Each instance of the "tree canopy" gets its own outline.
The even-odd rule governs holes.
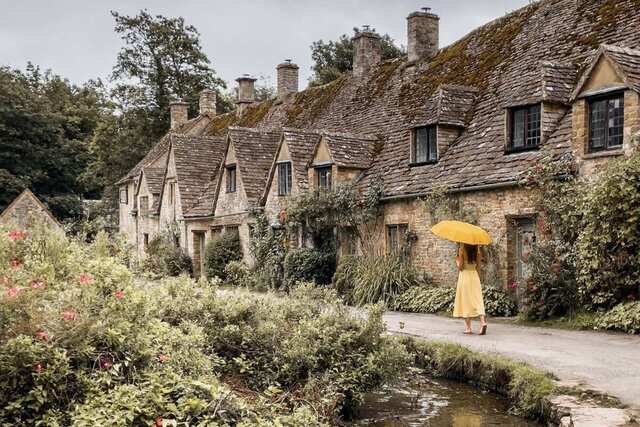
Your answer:
[[[326,84],[336,79],[343,73],[353,69],[353,58],[354,48],[352,38],[343,33],[337,40],[327,42],[320,40],[313,42],[311,46],[313,65],[311,68],[314,74],[311,78],[310,85],[313,86]],[[389,35],[386,34],[381,37],[382,60],[386,60],[396,58],[406,54],[403,46],[398,47]],[[354,32],[359,32],[359,28],[354,28]]]

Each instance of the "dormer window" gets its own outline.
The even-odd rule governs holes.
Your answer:
[[[292,183],[292,165],[290,161],[286,161],[277,164],[278,170],[278,196],[286,196],[291,193]]]
[[[438,159],[437,146],[437,127],[435,126],[427,126],[415,128],[412,134],[412,156],[411,163],[418,165],[423,164],[436,163]]]
[[[324,190],[331,190],[332,186],[332,175],[331,170],[332,170],[331,166],[327,166],[321,167],[316,168],[317,184],[317,188]]]
[[[124,189],[120,189],[119,197],[120,199],[120,203],[123,204],[128,204],[128,189],[126,188],[122,188]]]
[[[589,109],[589,151],[593,152],[597,151],[622,148],[623,140],[624,116],[624,97],[622,93],[601,97],[593,98],[588,101]]]
[[[229,193],[235,193],[236,191],[236,165],[228,165],[226,168],[226,192]]]
[[[540,146],[541,138],[541,104],[513,108],[509,110],[509,142],[507,146],[507,151],[520,151],[534,149]]]

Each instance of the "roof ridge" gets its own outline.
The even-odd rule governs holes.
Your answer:
[[[638,56],[640,56],[640,50],[634,49],[628,47],[610,44],[601,44],[601,49],[608,51],[611,51],[619,53],[623,53]]]

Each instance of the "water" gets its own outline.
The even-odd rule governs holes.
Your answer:
[[[539,427],[541,424],[522,419],[508,414],[509,401],[494,394],[483,392],[471,386],[457,382],[429,378],[417,370],[411,372],[408,378],[395,385],[385,387],[378,391],[366,394],[364,402],[360,409],[358,418],[353,424],[354,426],[401,427],[425,426],[434,427],[486,427],[491,426],[514,427]]]

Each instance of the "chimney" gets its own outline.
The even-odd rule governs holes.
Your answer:
[[[291,59],[285,59],[285,61],[277,66],[277,95],[280,100],[284,99],[289,94],[298,92],[299,68],[296,64],[291,62]]]
[[[430,8],[426,7],[419,11],[411,13],[407,18],[408,44],[408,61],[411,62],[435,57],[439,49],[439,17],[430,12]]]
[[[185,102],[179,101],[174,102],[170,103],[170,126],[171,130],[176,130],[182,125],[187,122],[188,118],[188,108],[189,104]]]
[[[200,93],[199,106],[199,111],[201,115],[215,116],[217,112],[216,109],[216,100],[217,96],[215,91],[210,89],[205,89]]]
[[[380,37],[375,31],[370,29],[369,25],[364,25],[362,31],[357,31],[353,39],[354,48],[353,69],[354,76],[361,76],[367,73],[381,61],[381,48]]]
[[[245,74],[235,80],[238,82],[238,95],[236,103],[238,106],[238,114],[242,115],[247,106],[255,101],[255,95],[254,84],[256,79],[251,77],[249,74]]]

